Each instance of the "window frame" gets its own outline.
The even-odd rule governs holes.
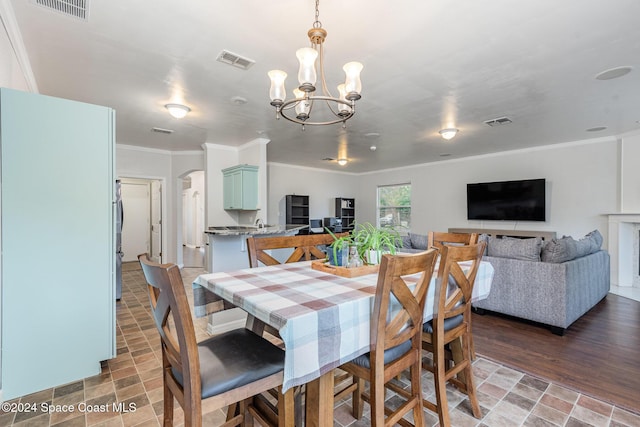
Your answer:
[[[409,231],[411,227],[411,218],[412,186],[411,182],[405,182],[401,183],[391,184],[378,185],[376,189],[376,225],[378,228],[389,227],[387,226],[381,225],[381,209],[409,209],[409,220],[407,226],[404,226],[400,224],[396,225],[392,225],[390,226],[398,231]],[[408,185],[410,194],[408,206],[390,206],[392,205],[384,206],[381,205],[380,194],[381,189],[385,188],[394,187],[403,187]]]

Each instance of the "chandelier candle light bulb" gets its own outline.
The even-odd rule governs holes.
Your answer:
[[[297,50],[296,55],[300,64],[298,75],[299,89],[306,92],[311,92],[315,91],[315,85],[317,77],[315,66],[315,62],[318,56],[318,52],[314,49],[310,48],[302,48]]]
[[[345,88],[345,84],[340,84],[337,88],[339,92],[339,96],[340,100],[344,101],[344,103],[339,103],[338,106],[339,113],[337,113],[341,116],[346,116],[350,114],[351,114],[352,110],[350,106],[348,105],[346,97],[347,93]]]
[[[363,65],[358,62],[350,62],[344,65],[343,69],[346,75],[345,85],[346,99],[351,100],[357,100],[361,98],[360,91],[361,93],[362,87],[360,77],[360,73],[363,69]]]
[[[271,104],[275,106],[282,105],[286,97],[286,93],[285,89],[284,82],[287,76],[286,72],[279,70],[272,70],[267,73],[271,80],[270,92]]]
[[[327,35],[319,20],[319,0],[316,0],[315,11],[315,20],[312,27],[307,34],[312,46],[296,50],[296,55],[299,61],[298,79],[299,83],[298,92],[294,91],[294,99],[285,100],[286,95],[284,81],[287,75],[284,71],[276,70],[269,71],[268,75],[271,81],[270,93],[271,104],[276,110],[276,119],[281,116],[290,121],[302,125],[304,130],[304,125],[327,125],[341,123],[345,124],[355,113],[355,102],[361,98],[362,84],[359,76],[364,66],[358,62],[348,62],[343,68],[346,75],[345,83],[339,86],[339,97],[334,97],[329,91],[326,84],[324,69],[324,55],[323,44]],[[328,114],[320,115],[324,119],[315,121],[310,117],[316,100],[318,103],[317,109],[329,109]],[[319,77],[316,71],[315,63],[319,57]],[[286,110],[295,109],[295,116]],[[315,88],[318,77],[320,81],[319,88]]]
[[[293,91],[295,98],[300,101],[295,104],[296,118],[303,121],[308,119],[310,111],[310,103],[305,97],[305,92],[297,88]]]

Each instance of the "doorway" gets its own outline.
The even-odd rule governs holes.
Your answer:
[[[162,250],[162,181],[158,180],[131,178],[121,178],[121,187],[123,211],[122,240],[123,262],[137,263],[137,255],[147,252],[154,261],[161,262]]]
[[[204,230],[205,226],[204,215],[204,171],[194,171],[183,178],[182,197],[182,207],[183,265],[186,267],[196,267],[203,268],[205,264],[205,245]]]

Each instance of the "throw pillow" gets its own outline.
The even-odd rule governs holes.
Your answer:
[[[410,237],[411,247],[415,249],[421,249],[426,250],[428,241],[427,235],[416,234],[410,233]]]
[[[539,237],[527,239],[510,238],[506,237],[501,239],[489,236],[488,251],[487,255],[494,257],[510,258],[528,261],[540,261],[540,256],[542,244],[542,239]]]
[[[541,254],[541,260],[544,262],[561,263],[585,256],[600,250],[603,241],[603,237],[598,230],[594,230],[577,241],[570,236],[564,236],[560,239],[553,239],[545,244]]]
[[[598,251],[600,248],[603,240],[601,235],[598,230],[594,230],[586,235],[584,237],[577,241],[577,258],[585,256]]]
[[[575,240],[569,236],[565,236],[560,239],[552,239],[545,243],[544,247],[541,253],[541,259],[543,262],[560,263],[576,258],[577,254],[577,249]]]

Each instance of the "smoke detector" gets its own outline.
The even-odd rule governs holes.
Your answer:
[[[88,21],[88,17],[89,13],[88,9],[90,0],[32,0],[32,3],[57,12],[67,16],[85,21]]]

